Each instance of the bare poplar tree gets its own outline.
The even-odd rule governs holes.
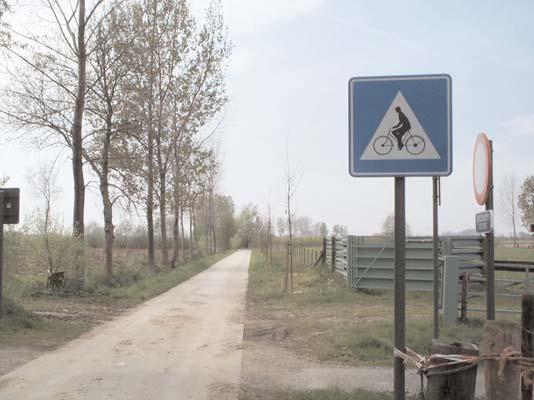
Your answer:
[[[137,34],[128,23],[129,17],[128,8],[116,7],[97,25],[93,39],[93,56],[89,61],[89,71],[88,76],[95,82],[91,85],[87,98],[88,123],[92,130],[87,136],[84,157],[98,179],[98,185],[102,200],[104,223],[104,236],[105,270],[109,279],[113,274],[113,249],[114,237],[113,209],[116,203],[124,198],[131,203],[132,199],[121,185],[120,164],[133,162],[122,149],[122,142],[128,138],[128,129],[131,123],[126,119],[128,115],[122,112],[126,105],[127,94],[124,90],[130,74],[128,59],[131,55],[131,45]]]
[[[500,216],[502,220],[512,227],[513,243],[514,248],[518,248],[517,235],[517,225],[518,195],[517,179],[514,174],[510,174],[503,177],[499,191],[499,206]]]
[[[268,258],[268,272],[272,272],[273,268],[272,249],[272,239],[273,235],[272,233],[273,231],[272,222],[271,205],[269,200],[267,208],[268,212],[267,234],[267,244],[268,248],[267,252]]]
[[[44,242],[47,264],[47,272],[49,276],[58,271],[57,270],[58,266],[54,259],[51,247],[50,240],[51,210],[54,198],[59,192],[56,186],[57,171],[55,170],[55,163],[43,164],[37,170],[30,173],[28,177],[28,180],[37,194],[42,200],[44,204],[44,208],[42,218],[42,237]]]
[[[289,283],[289,290],[293,293],[293,227],[294,213],[292,203],[296,188],[296,175],[294,170],[292,169],[288,160],[287,166],[285,170],[285,182],[286,186],[285,201],[285,210],[287,221],[288,238],[287,243],[287,262],[285,280],[285,288],[287,291]]]
[[[31,32],[21,32],[9,31],[14,42],[3,47],[13,61],[23,67],[13,70],[11,84],[4,94],[5,103],[0,110],[9,124],[21,128],[29,128],[39,132],[36,144],[61,144],[71,148],[74,190],[73,231],[75,235],[84,235],[84,225],[85,184],[83,169],[83,123],[85,108],[85,98],[87,91],[87,60],[90,53],[88,42],[94,31],[87,28],[94,18],[100,18],[97,12],[104,0],[93,0],[88,3],[84,0],[40,0],[40,8],[48,13],[53,21],[50,27],[51,36],[35,35]],[[41,135],[44,129],[50,135]]]

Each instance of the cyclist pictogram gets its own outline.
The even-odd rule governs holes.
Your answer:
[[[392,151],[394,144],[393,139],[398,140],[398,150],[402,150],[404,148],[409,154],[418,155],[424,151],[425,147],[425,140],[420,136],[412,134],[411,130],[396,136],[394,128],[390,128],[387,134],[376,138],[373,143],[373,148],[376,153],[380,155],[387,155]]]

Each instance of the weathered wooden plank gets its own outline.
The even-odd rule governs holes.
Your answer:
[[[486,400],[519,400],[520,392],[520,369],[517,363],[506,362],[500,374],[499,367],[505,361],[491,360],[485,361],[485,374]],[[508,348],[518,351],[521,345],[521,337],[519,324],[506,321],[486,321],[484,329],[484,336],[481,348],[482,354],[502,354],[503,350]]]

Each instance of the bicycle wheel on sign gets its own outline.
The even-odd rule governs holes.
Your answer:
[[[406,140],[405,147],[408,152],[413,155],[418,155],[422,153],[424,151],[425,147],[425,142],[423,138],[419,136],[415,135],[413,135]]]
[[[380,155],[386,155],[391,152],[391,151],[393,147],[393,143],[391,139],[389,137],[385,136],[380,136],[375,139],[375,140],[373,144],[373,148],[376,153]]]

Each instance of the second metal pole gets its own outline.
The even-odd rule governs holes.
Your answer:
[[[395,177],[395,210],[394,233],[395,248],[394,252],[394,344],[395,348],[403,352],[405,352],[405,274],[405,250],[406,242],[405,219],[405,177]],[[394,359],[394,400],[405,400],[405,369],[403,359],[396,357]]]
[[[433,187],[433,269],[434,267],[433,274],[433,338],[438,340],[439,336],[439,268],[438,259],[439,247],[438,224],[438,204],[439,194],[438,190],[439,182],[439,177],[432,177]]]
[[[486,269],[487,291],[487,320],[495,320],[495,281],[494,258],[494,234],[493,231],[486,234]],[[493,201],[493,194],[494,190],[493,183],[493,148],[492,141],[490,141],[490,160],[491,158],[489,174],[489,191],[486,203],[486,210],[493,210],[494,206]]]

